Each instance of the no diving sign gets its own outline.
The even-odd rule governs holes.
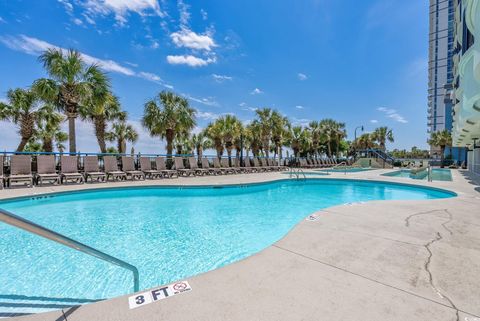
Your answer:
[[[192,289],[187,281],[180,281],[175,283],[165,286],[154,289],[147,292],[137,294],[133,296],[129,297],[129,308],[132,309],[148,304],[153,302],[158,301],[177,294],[185,292],[191,291]]]

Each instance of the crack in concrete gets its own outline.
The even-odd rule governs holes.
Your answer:
[[[459,310],[451,299],[446,295],[438,288],[435,286],[433,278],[433,274],[431,270],[430,269],[431,260],[433,256],[433,252],[430,248],[434,243],[439,241],[443,239],[442,235],[438,232],[437,231],[435,238],[430,241],[424,245],[424,246],[428,253],[428,256],[425,262],[424,267],[424,268],[428,274],[429,278],[429,281],[430,285],[439,296],[443,299],[447,300],[453,309],[455,309],[456,313],[456,321],[459,321]]]
[[[424,245],[424,247],[428,253],[427,259],[424,264],[424,269],[427,273],[429,278],[429,283],[431,287],[437,294],[441,298],[447,301],[450,305],[456,312],[456,321],[460,320],[459,314],[459,310],[453,301],[435,285],[434,280],[433,274],[430,268],[431,260],[432,262],[433,253],[430,247],[435,243],[441,241],[443,237],[440,232],[437,231],[435,237]],[[445,225],[449,224],[453,219],[453,215],[446,209],[438,209],[425,212],[416,213],[409,216],[405,219],[405,223],[406,227],[410,227],[410,219],[415,216],[431,214],[440,211],[446,213],[448,216],[448,220],[442,223],[441,225],[450,235],[454,235],[453,234],[452,230]]]

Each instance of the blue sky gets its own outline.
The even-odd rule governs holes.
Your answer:
[[[226,113],[234,113],[246,122],[254,117],[254,109],[260,107],[272,107],[287,115],[294,123],[303,124],[324,118],[331,118],[346,122],[350,140],[357,125],[364,125],[367,132],[378,126],[393,127],[396,142],[388,148],[426,147],[426,127],[428,36],[428,2],[415,0],[309,0],[295,1],[247,0],[237,1],[215,0],[206,1],[128,0],[0,0],[0,99],[4,99],[9,88],[30,86],[34,79],[45,75],[37,59],[40,52],[50,46],[79,49],[88,62],[100,63],[112,79],[113,88],[140,134],[140,140],[135,146],[139,152],[156,152],[163,145],[143,131],[140,125],[144,102],[162,90],[172,90],[189,98],[192,106],[198,110],[198,126],[203,127],[216,117]],[[92,125],[79,122],[79,151],[97,151]],[[0,149],[13,149],[19,139],[8,129],[13,126],[2,121],[0,133]]]

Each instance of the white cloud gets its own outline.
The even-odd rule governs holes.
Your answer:
[[[207,20],[208,18],[208,14],[206,10],[202,9],[201,8],[200,12],[203,20]]]
[[[216,58],[209,58],[205,59],[191,55],[168,55],[167,58],[167,62],[171,64],[177,65],[178,64],[183,64],[194,67],[206,66],[207,65],[216,62]]]
[[[7,23],[6,20],[4,20],[1,16],[0,18],[0,23]]]
[[[189,6],[182,0],[178,0],[178,8],[180,17],[180,21],[181,25],[186,26],[188,25],[190,18]]]
[[[298,73],[297,76],[299,80],[303,81],[308,79],[308,76],[306,74],[302,73]]]
[[[217,82],[221,83],[225,81],[229,81],[233,79],[231,76],[221,75],[216,74],[212,74],[212,76],[216,82]]]
[[[256,88],[249,94],[254,95],[261,94],[264,92],[258,88]]]
[[[186,28],[185,28],[177,32],[172,33],[170,36],[174,44],[178,47],[183,47],[191,49],[200,50],[211,51],[212,48],[216,46],[215,42],[209,34],[198,34]]]
[[[50,48],[55,48],[65,50],[65,49],[36,38],[29,37],[24,35],[21,35],[16,37],[12,36],[0,36],[0,43],[2,43],[10,49],[22,52],[31,55],[38,56],[44,51]],[[112,60],[98,58],[82,53],[81,54],[84,62],[88,64],[98,64],[103,70],[120,74],[137,77],[161,84],[166,87],[171,86],[164,83],[159,76],[152,73],[141,71],[137,72],[132,69]],[[125,63],[133,66],[136,64],[129,63]]]
[[[408,123],[408,121],[394,109],[392,109],[384,107],[378,107],[377,110],[384,113],[386,116],[387,117],[392,119],[397,122],[402,123]]]
[[[74,18],[73,21],[74,24],[78,25],[82,25],[83,24],[82,20],[78,19],[79,18]]]
[[[297,118],[294,117],[292,120],[292,124],[296,126],[308,126],[308,125],[311,121],[311,119],[299,118],[301,119]]]
[[[379,123],[378,122],[378,120],[374,119],[370,120],[370,123],[375,124]]]
[[[160,8],[160,6],[157,0],[85,0],[87,1],[77,2],[91,15],[96,15],[105,16],[113,14],[118,24],[122,25],[126,24],[129,13],[132,12],[141,16],[154,15],[164,17],[165,13]]]
[[[157,82],[162,80],[161,79],[158,75],[152,73],[146,72],[139,72],[138,75],[140,77],[149,80]]]
[[[198,111],[197,109],[197,114],[196,114],[198,118],[205,120],[215,120],[220,117],[220,116],[221,115],[210,112],[206,112]]]
[[[67,0],[58,0],[58,2],[62,4],[65,8],[65,9],[70,16],[73,12],[73,5]]]
[[[203,105],[212,106],[218,107],[219,106],[218,102],[215,101],[213,97],[209,97],[197,98],[192,96],[188,94],[184,94],[182,93],[181,95],[195,102],[203,104]]]
[[[294,107],[297,109],[301,109],[299,110],[304,109],[304,106],[298,105],[297,105]]]
[[[239,105],[242,109],[242,110],[254,112],[259,108],[248,106],[245,102],[241,102]]]

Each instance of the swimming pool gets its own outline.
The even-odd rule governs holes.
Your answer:
[[[296,224],[310,214],[323,208],[346,203],[375,200],[412,200],[446,198],[456,196],[448,191],[391,183],[327,179],[310,179],[306,181],[288,180],[258,184],[235,186],[189,187],[139,187],[91,190],[0,202],[0,207],[121,259],[136,266],[140,272],[140,287],[144,289],[202,273],[242,259],[260,251],[281,238]],[[131,272],[2,223],[0,223],[0,254],[2,261],[0,272],[0,296],[4,299],[10,297],[70,298],[79,303],[121,295],[130,292],[132,288],[132,277]]]
[[[353,172],[360,172],[373,170],[373,168],[369,168],[351,167],[344,168],[340,167],[336,167],[338,168],[325,169],[321,169],[317,171],[326,172],[337,172],[341,173],[346,172],[348,173]]]
[[[427,170],[414,174],[410,170],[406,170],[401,170],[388,173],[382,174],[384,176],[397,177],[401,177],[414,179],[421,180],[428,180],[428,174]],[[452,181],[451,170],[449,169],[434,168],[436,169],[432,169],[432,180],[437,181]]]

